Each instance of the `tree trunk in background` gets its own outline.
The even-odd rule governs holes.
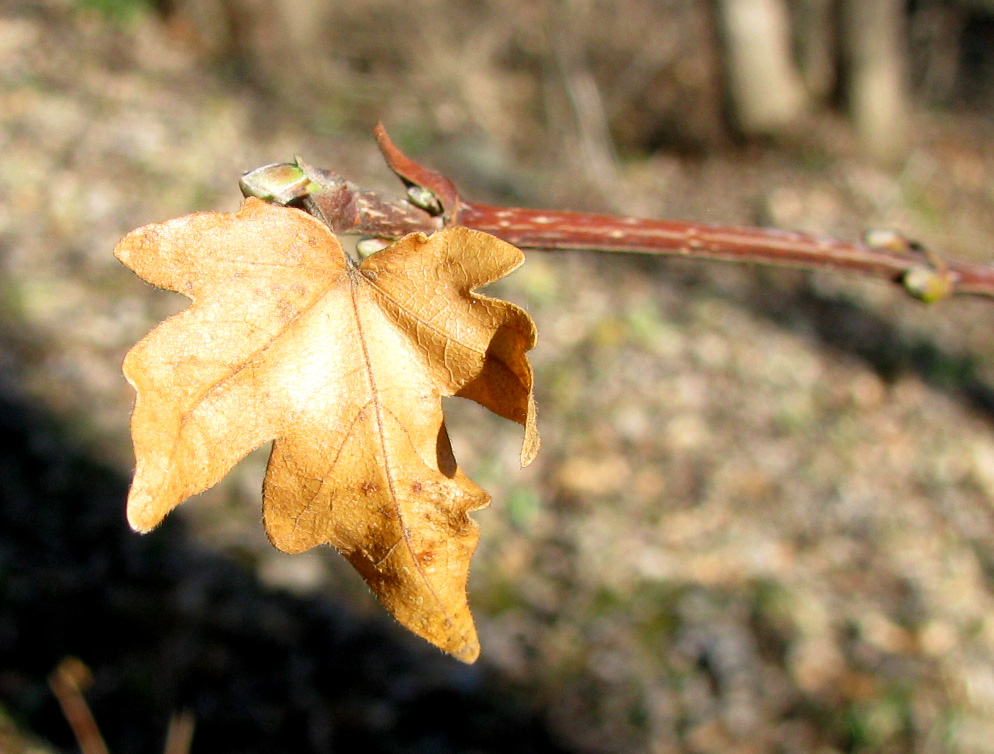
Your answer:
[[[164,4],[168,15],[202,52],[214,60],[232,62],[246,66],[256,80],[283,90],[298,88],[304,92],[313,82],[298,73],[322,54],[321,35],[328,10],[327,4],[317,0],[170,0]]]
[[[863,146],[871,157],[885,163],[895,163],[905,156],[907,148],[907,118],[909,110],[906,76],[906,22],[904,0],[842,0],[840,11],[842,44],[846,74],[846,91],[851,117]]]
[[[783,0],[716,0],[717,18],[723,46],[722,55],[727,81],[727,93],[735,126],[746,136],[778,134],[796,124],[807,108],[808,103],[804,83],[793,59],[789,15]]]
[[[239,43],[235,38],[235,28],[226,3],[222,0],[165,0],[161,5],[175,33],[198,50],[213,58],[231,55]]]
[[[837,30],[835,0],[797,0],[790,5],[794,27],[798,60],[802,76],[812,101],[821,103],[826,102],[834,92],[838,78]]]
[[[176,33],[206,55],[291,100],[318,108],[339,102],[343,118],[376,119],[395,109],[407,118],[448,109],[440,121],[472,123],[520,146],[540,132],[534,113],[542,111],[542,70],[573,60],[562,80],[578,116],[590,116],[582,125],[587,144],[611,145],[605,125],[625,109],[640,110],[639,132],[655,145],[675,133],[714,134],[701,121],[714,122],[721,88],[729,123],[746,137],[782,135],[804,123],[807,113],[844,91],[854,127],[868,154],[886,164],[900,160],[907,151],[909,98],[906,69],[909,44],[906,0],[689,0],[636,3],[640,14],[603,12],[606,4],[587,2],[570,5],[556,18],[571,30],[568,60],[537,28],[542,15],[526,3],[502,3],[498,0],[411,0],[390,3],[368,0],[334,3],[323,0],[156,0]],[[929,9],[994,4],[994,0],[920,0],[919,15]],[[630,103],[593,103],[619,80]],[[949,44],[953,65],[962,55],[956,34]],[[646,93],[632,90],[632,83],[651,91],[653,108],[644,107]],[[648,43],[662,46],[650,56],[638,52]],[[488,117],[477,117],[483,100]],[[956,79],[955,65],[946,78]]]

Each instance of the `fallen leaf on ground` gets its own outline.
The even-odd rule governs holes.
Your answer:
[[[531,368],[526,356],[536,339],[534,323],[520,307],[472,292],[514,270],[524,260],[520,250],[490,235],[460,227],[406,237],[355,266],[326,226],[306,213],[249,198],[237,213],[199,213],[134,230],[115,247],[116,257],[150,284],[182,293],[194,301],[189,308],[159,325],[127,354],[123,371],[138,393],[131,425],[137,464],[127,506],[131,527],[147,533],[183,500],[215,484],[248,452],[273,439],[263,492],[264,522],[274,546],[291,554],[330,542],[348,559],[399,623],[463,661],[474,661],[480,649],[465,595],[469,564],[479,533],[468,512],[488,505],[490,497],[457,467],[442,418],[441,396],[463,396],[525,426],[521,462],[527,465],[538,450]]]

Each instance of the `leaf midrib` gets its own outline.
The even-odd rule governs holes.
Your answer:
[[[421,579],[432,595],[448,622],[453,622],[444,602],[435,589],[415,554],[398,496],[388,448],[383,416],[385,408],[380,400],[375,378],[373,365],[363,325],[358,298],[359,285],[366,284],[378,291],[382,290],[365,276],[350,270],[345,274],[351,297],[355,319],[357,337],[361,345],[371,396],[386,479],[402,536],[416,570]]]

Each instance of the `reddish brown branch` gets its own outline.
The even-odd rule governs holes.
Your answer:
[[[457,223],[496,235],[522,248],[555,250],[578,249],[670,255],[837,271],[884,279],[908,287],[911,294],[930,299],[953,293],[994,296],[994,268],[957,261],[945,261],[908,243],[877,246],[818,237],[798,232],[560,211],[545,211],[462,203]],[[930,284],[939,287],[925,292],[920,286]]]
[[[394,238],[413,231],[429,232],[451,225],[461,225],[493,234],[523,249],[544,250],[586,249],[715,259],[845,272],[881,279],[902,285],[912,296],[930,302],[955,293],[994,297],[994,267],[946,260],[911,243],[896,234],[878,234],[867,243],[849,242],[786,231],[563,211],[538,210],[480,204],[463,200],[451,180],[412,161],[392,143],[382,126],[376,126],[376,140],[389,166],[409,188],[404,200],[360,189],[337,175],[302,163],[266,166],[246,174],[242,180],[242,192],[282,204],[297,204],[323,220],[338,233],[355,233],[382,238]]]

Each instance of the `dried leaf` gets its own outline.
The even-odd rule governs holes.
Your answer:
[[[149,531],[182,501],[218,482],[247,452],[274,439],[263,490],[265,530],[275,547],[294,554],[328,541],[349,560],[400,623],[463,661],[472,662],[480,651],[465,592],[470,558],[478,541],[478,527],[467,514],[488,504],[489,496],[457,468],[443,421],[440,396],[463,396],[525,426],[521,462],[527,465],[538,450],[531,368],[525,354],[536,342],[531,317],[514,305],[472,292],[514,270],[524,260],[521,251],[491,236],[457,226],[429,236],[413,233],[354,267],[329,229],[306,213],[249,198],[237,214],[199,213],[134,230],[118,244],[114,254],[148,283],[188,295],[194,304],[154,329],[127,354],[123,372],[139,393],[131,423],[138,467],[128,502],[128,520],[137,531]]]

